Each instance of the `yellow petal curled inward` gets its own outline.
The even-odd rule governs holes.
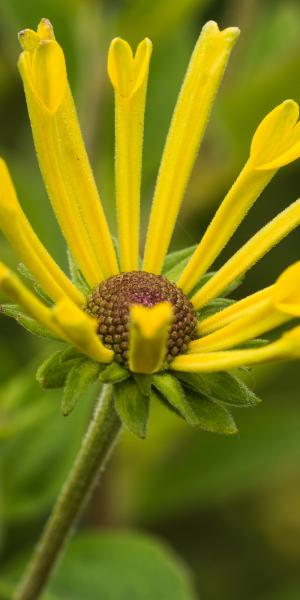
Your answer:
[[[250,159],[254,167],[259,170],[268,170],[277,169],[295,160],[300,157],[300,124],[298,120],[299,116],[299,108],[296,102],[292,100],[286,100],[274,109],[265,117],[255,133],[251,146]]]
[[[173,318],[173,312],[171,304],[164,302],[149,308],[139,305],[135,305],[131,307],[130,318],[129,357],[129,367],[132,372],[149,374],[158,371],[161,367],[164,361],[166,354],[169,329]]]
[[[196,310],[198,310],[213,298],[217,296],[233,281],[248,270],[275,245],[300,224],[300,201],[299,199],[291,205],[277,216],[258,232],[218,270],[216,274],[193,296],[192,301]]]
[[[94,360],[101,363],[108,363],[112,361],[113,357],[113,352],[104,346],[96,332],[97,330],[97,321],[89,316],[66,298],[59,301],[52,309],[52,316],[53,322],[59,326],[59,327],[74,346],[80,351]]]
[[[67,78],[64,56],[62,50],[56,41],[52,39],[45,22],[40,25],[40,43],[32,50],[23,50],[19,60],[19,69],[23,80],[34,140],[41,170],[53,208],[67,243],[83,274],[92,287],[105,278],[118,273],[118,266],[112,241],[82,138],[77,116]]]
[[[152,44],[147,38],[138,45],[135,55],[126,41],[116,37],[111,44],[108,59],[108,73],[115,91],[115,134],[116,138],[115,161],[116,201],[120,248],[121,266],[122,271],[130,271],[139,269],[139,241],[141,173],[145,102],[150,58],[152,50]]]
[[[216,23],[210,21],[203,28],[191,58],[173,115],[162,158],[155,190],[147,235],[143,270],[159,274],[167,251],[188,180],[190,176],[206,126],[211,108],[231,51],[240,31],[236,28],[230,28],[220,31]]]
[[[52,299],[56,301],[66,295],[72,299],[76,304],[81,305],[85,304],[85,297],[70,281],[49,254],[34,232],[19,203],[14,186],[7,167],[4,161],[0,158],[0,228],[10,243],[21,260],[40,284],[43,289],[48,295]]]

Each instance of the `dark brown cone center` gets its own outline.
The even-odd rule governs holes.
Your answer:
[[[113,350],[115,354],[115,360],[120,363],[126,365],[128,358],[129,330],[128,325],[129,320],[130,306],[138,304],[147,307],[151,307],[166,300],[173,305],[174,319],[169,334],[166,359],[170,362],[175,356],[186,351],[190,341],[195,338],[197,319],[192,303],[176,285],[162,276],[140,271],[133,271],[119,274],[103,281],[92,290],[87,298],[86,312],[98,320],[98,333],[105,346]]]

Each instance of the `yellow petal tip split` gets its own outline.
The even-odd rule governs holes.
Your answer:
[[[37,28],[37,31],[28,28],[21,30],[18,34],[18,39],[22,49],[26,51],[33,51],[38,45],[41,41],[50,40],[54,40],[55,36],[51,22],[46,18],[42,18]]]
[[[129,364],[130,370],[139,373],[145,373],[149,374],[158,371],[162,366],[167,350],[167,343],[169,328],[173,318],[173,310],[171,304],[164,302],[149,308],[138,305],[132,306],[130,316]]]
[[[121,97],[130,98],[143,83],[148,74],[149,63],[152,51],[152,42],[146,37],[138,46],[134,56],[130,46],[126,41],[120,38],[115,38],[111,43],[108,58],[108,72],[110,79],[115,91],[119,93]]]
[[[255,133],[252,141],[250,153],[250,160],[254,168],[258,170],[276,170],[286,165],[300,157],[300,142],[299,109],[298,103],[291,99],[287,99],[267,114],[260,124]]]
[[[215,33],[216,34],[220,34],[224,37],[229,40],[232,39],[236,39],[240,34],[240,29],[237,27],[229,27],[222,30],[219,27],[217,22],[212,20],[206,22],[202,29],[202,32],[211,35]]]

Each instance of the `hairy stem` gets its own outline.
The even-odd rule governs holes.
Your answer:
[[[96,484],[114,445],[121,427],[121,422],[115,411],[112,398],[112,386],[106,385],[103,389],[93,416],[74,464],[66,481],[50,516],[32,559],[14,596],[14,600],[36,600],[45,588],[62,549],[70,533],[74,527]]]

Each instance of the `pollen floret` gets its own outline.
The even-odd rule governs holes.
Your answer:
[[[170,361],[179,354],[186,351],[189,343],[196,337],[196,327],[197,321],[195,312],[190,301],[178,287],[163,276],[141,271],[132,271],[113,276],[102,282],[92,290],[87,299],[86,311],[98,320],[98,333],[105,346],[114,351],[116,361],[127,365],[129,341],[129,329],[130,307],[134,305],[142,305],[149,308],[161,302],[168,301],[173,305],[174,319],[170,329],[167,347],[166,359]]]

